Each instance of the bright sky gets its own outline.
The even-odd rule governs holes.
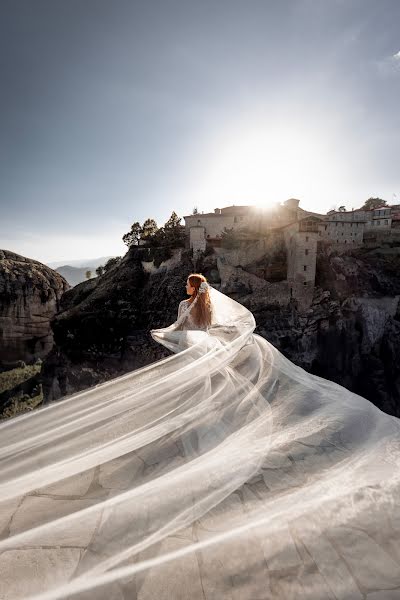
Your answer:
[[[349,209],[360,206],[370,195],[400,202],[400,32],[400,2],[396,0],[178,0],[112,0],[0,0],[0,247],[46,262],[121,254],[127,249],[120,239],[133,222],[152,217],[161,226],[174,209],[180,216],[191,213],[194,206],[205,212],[231,204],[269,204],[299,197],[302,208],[322,212],[343,204]]]

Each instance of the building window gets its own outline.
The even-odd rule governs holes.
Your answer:
[[[197,221],[197,222],[199,226],[201,222],[199,218]]]
[[[386,218],[385,220],[385,225],[389,224],[388,223],[388,221]]]
[[[338,223],[335,224],[337,228],[338,224]]]
[[[305,282],[304,280],[303,285],[306,286],[307,284],[306,280]]]
[[[304,265],[304,271],[308,270],[307,269],[307,265]]]
[[[342,223],[342,227],[344,227],[344,223]]]
[[[380,220],[378,220],[377,223],[377,225],[380,225]]]
[[[236,215],[234,218],[234,223],[237,223],[238,221],[238,219]]]
[[[327,225],[325,225],[325,230],[327,230]]]
[[[308,242],[309,238],[310,237],[306,236],[306,242]]]
[[[305,249],[305,255],[308,255],[308,249]]]

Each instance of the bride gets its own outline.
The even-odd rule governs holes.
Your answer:
[[[61,401],[0,424],[0,599],[159,600],[303,600],[398,600],[400,596],[400,421],[384,413],[365,399],[332,382],[310,374],[290,362],[272,344],[254,333],[256,324],[252,312],[208,284],[203,274],[190,274],[185,285],[189,298],[179,304],[177,321],[166,328],[150,330],[153,339],[171,349],[171,355],[148,366],[70,396]]]

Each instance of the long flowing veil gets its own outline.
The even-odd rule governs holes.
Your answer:
[[[186,600],[339,599],[393,600],[400,598],[400,421],[380,411],[372,403],[334,383],[312,375],[290,362],[268,341],[254,333],[255,323],[252,312],[211,286],[212,324],[206,331],[184,329],[181,319],[167,328],[151,331],[152,337],[173,351],[170,357],[0,424],[0,599]]]

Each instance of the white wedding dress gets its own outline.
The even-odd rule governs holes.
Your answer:
[[[400,600],[400,420],[383,413],[370,402],[334,383],[312,375],[293,364],[265,339],[255,334],[254,315],[241,305],[211,287],[212,322],[209,328],[196,329],[182,304],[176,323],[150,334],[174,353],[170,357],[0,424],[0,599],[53,600],[63,598],[74,600]]]

